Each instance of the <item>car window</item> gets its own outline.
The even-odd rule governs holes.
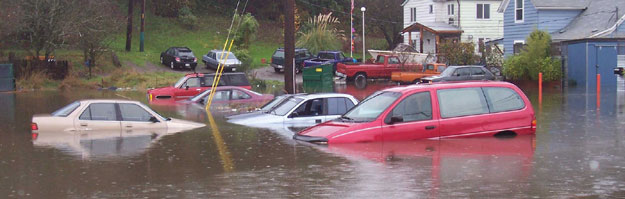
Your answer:
[[[376,62],[377,63],[383,64],[385,61],[385,57],[383,56],[378,56]]]
[[[392,57],[390,58],[389,59],[389,64],[399,64],[400,62],[398,58],[396,57]]]
[[[342,115],[354,106],[354,105],[351,100],[348,99],[343,97],[337,97],[335,98],[329,98],[327,99],[328,103],[327,112],[328,110],[328,115]]]
[[[208,75],[201,78],[204,81],[199,83],[205,87],[211,87],[213,82],[213,80],[215,76],[213,75]],[[231,85],[226,82],[229,80],[225,80],[230,76],[228,75],[222,75],[222,76],[219,81],[218,86],[224,86]]]
[[[174,50],[171,48],[167,50],[166,54],[173,55],[174,54]]]
[[[428,64],[427,66],[426,64],[426,69],[429,70],[434,70],[435,69],[434,65],[430,64]]]
[[[471,73],[470,72],[469,68],[460,68],[456,69],[453,75],[456,76],[470,76]]]
[[[227,84],[231,86],[248,86],[250,85],[245,74],[233,74],[231,75],[226,75],[222,76],[222,80],[225,79],[227,79]]]
[[[232,100],[249,99],[251,98],[251,96],[244,92],[239,90],[232,90]]]
[[[319,53],[319,58],[324,59],[334,59],[334,55],[331,53]]]
[[[394,102],[401,96],[401,93],[395,92],[381,92],[368,97],[360,103],[353,108],[348,111],[344,116],[357,121],[370,121],[374,120],[385,110]]]
[[[313,99],[305,102],[300,105],[292,114],[293,117],[305,117],[318,116],[323,115],[323,99]]]
[[[485,75],[484,69],[483,71],[482,68],[476,67],[472,67],[471,70],[472,75],[477,76],[481,75]]]
[[[89,105],[89,106],[81,115],[79,118],[81,120],[89,120],[110,121],[117,121],[116,111],[115,104],[111,103],[93,103]]]
[[[502,112],[506,111],[519,110],[525,107],[524,101],[520,97],[517,92],[509,88],[493,87],[485,87],[483,89],[489,105],[491,113]]]
[[[209,56],[210,57],[215,60],[216,60],[216,54],[212,52],[211,52]]]
[[[188,57],[194,57],[194,54],[190,51],[178,51],[177,56]]]
[[[231,98],[230,97],[231,90],[224,90],[220,91],[216,91],[213,97],[213,101],[227,101]]]
[[[122,121],[136,121],[149,122],[151,117],[153,117],[153,115],[151,114],[143,108],[135,104],[124,103],[120,103],[119,106],[122,118]]]
[[[487,104],[483,93],[481,88],[460,88],[458,89],[445,89],[437,91],[441,115],[443,118],[447,118],[472,115],[484,114],[489,112]]]
[[[65,117],[72,113],[74,110],[80,106],[80,102],[76,101],[72,103],[67,105],[64,107],[53,112],[51,115],[59,117]]]
[[[412,95],[405,98],[398,104],[394,108],[391,114],[392,117],[398,116],[402,117],[404,122],[420,121],[427,120],[432,120],[432,108],[431,101],[430,92],[423,92],[417,93]]]
[[[192,78],[190,78],[186,81],[185,86],[192,87],[199,87],[201,86],[200,82],[200,78],[194,77]]]
[[[339,59],[342,60],[346,59],[346,58],[343,53],[340,53],[339,55]]]
[[[284,57],[284,51],[275,51],[273,55],[271,56],[276,57]]]
[[[438,66],[437,71],[437,72],[441,72],[445,71],[446,67],[444,66]]]

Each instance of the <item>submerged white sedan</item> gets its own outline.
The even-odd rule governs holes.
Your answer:
[[[255,127],[266,128],[277,125],[284,125],[287,127],[306,127],[313,126],[320,123],[338,118],[358,103],[357,99],[350,95],[337,93],[323,93],[319,94],[302,94],[288,95],[280,101],[269,110],[264,111],[252,114],[246,114],[228,117],[228,122],[243,125]]]
[[[55,132],[90,131],[126,131],[152,129],[166,129],[169,131],[184,131],[205,126],[205,124],[184,120],[168,118],[162,116],[145,105],[137,101],[121,100],[80,100],[72,103],[50,114],[38,115],[34,115],[32,119],[31,128],[33,134],[43,132],[47,132],[51,131]]]

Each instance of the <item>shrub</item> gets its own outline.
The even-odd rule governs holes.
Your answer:
[[[248,49],[252,41],[256,38],[256,34],[259,26],[259,24],[255,18],[250,14],[248,13],[244,15],[235,15],[235,22],[239,23],[240,19],[240,23],[237,30],[235,26],[234,28],[238,31],[234,33],[234,45],[239,49]]]
[[[179,13],[178,18],[178,19],[182,25],[186,28],[191,29],[195,29],[197,25],[198,21],[198,19],[191,11],[187,6],[180,8],[178,12]]]
[[[504,65],[504,69],[503,71],[505,76],[512,79],[523,79],[538,80],[538,73],[543,73],[543,80],[547,81],[558,80],[562,78],[561,64],[561,60],[554,59],[550,56],[551,42],[551,36],[546,32],[538,30],[534,30],[527,38],[527,46],[522,50],[520,54],[512,56],[505,60]]]
[[[251,67],[253,60],[248,50],[246,49],[237,49],[239,50],[234,50],[233,54],[234,53],[238,60],[242,62],[241,65],[237,70],[241,72],[247,72]]]
[[[440,52],[443,60],[439,60],[439,62],[445,62],[449,65],[470,65],[475,64],[479,61],[479,57],[475,55],[475,45],[472,43],[455,42],[450,40],[443,42],[440,46]]]
[[[338,18],[331,16],[331,13],[325,15],[321,14],[316,17],[309,19],[307,23],[308,28],[303,28],[303,32],[299,32],[299,37],[296,43],[296,47],[307,48],[311,53],[315,54],[322,50],[336,50],[341,48],[340,37],[337,29],[333,26],[339,23]]]

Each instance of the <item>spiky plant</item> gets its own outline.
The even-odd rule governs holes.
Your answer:
[[[304,28],[298,33],[299,37],[296,43],[296,47],[307,48],[311,53],[315,54],[320,51],[325,50],[338,50],[341,46],[340,39],[343,35],[333,26],[340,23],[338,18],[331,16],[332,12],[327,14],[320,14],[315,17],[310,18]]]

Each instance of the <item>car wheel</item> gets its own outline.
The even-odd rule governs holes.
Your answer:
[[[175,70],[175,67],[174,62],[170,62],[170,68],[173,70]]]
[[[164,64],[163,59],[163,57],[160,57],[160,63],[163,64]]]
[[[280,73],[281,70],[278,68],[274,68],[274,70],[276,73]]]
[[[367,78],[365,74],[363,73],[359,73],[355,75],[354,80],[354,81],[358,82],[359,81],[366,81]]]

